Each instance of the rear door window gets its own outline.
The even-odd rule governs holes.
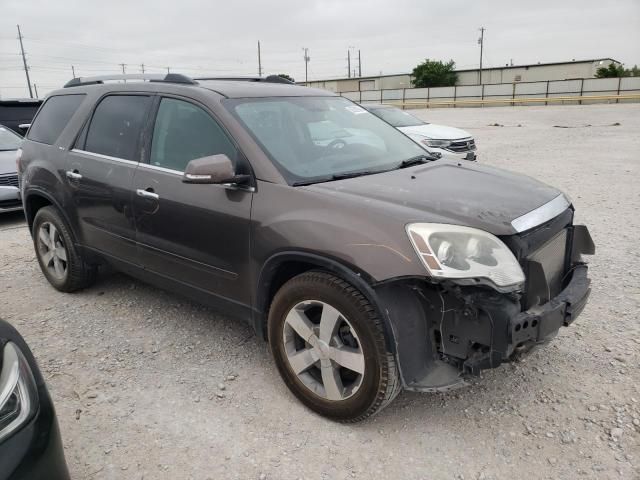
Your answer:
[[[84,150],[90,152],[133,161],[138,161],[137,155],[141,134],[151,101],[151,96],[135,95],[112,95],[104,98],[96,108],[88,128]]]
[[[226,154],[235,165],[237,150],[226,134],[214,119],[203,109],[191,103],[171,98],[163,98],[159,107],[153,132],[150,160],[151,165],[162,167],[182,172],[190,160],[218,154]]]
[[[85,96],[84,94],[77,94],[73,95],[64,95],[52,96],[46,101],[37,115],[29,131],[27,139],[51,145],[54,144],[67,124],[82,102]]]

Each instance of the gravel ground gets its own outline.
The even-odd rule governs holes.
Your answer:
[[[298,479],[392,478],[413,479],[565,478],[640,478],[640,330],[638,319],[640,300],[639,220],[640,105],[599,105],[426,110],[415,111],[426,120],[466,128],[476,136],[481,162],[525,173],[566,190],[576,204],[579,220],[588,224],[599,251],[591,261],[593,292],[589,305],[573,327],[563,330],[552,344],[517,363],[488,372],[470,387],[447,394],[402,394],[383,413],[361,424],[346,426],[329,422],[302,407],[281,382],[266,347],[247,327],[183,299],[118,274],[105,275],[93,288],[74,294],[60,294],[48,285],[38,269],[29,235],[20,214],[0,218],[0,315],[17,326],[32,347],[50,387],[56,405],[69,465],[74,479]]]

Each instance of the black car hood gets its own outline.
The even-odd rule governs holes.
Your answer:
[[[312,185],[314,191],[342,195],[353,201],[363,201],[376,208],[383,209],[390,204],[399,208],[392,208],[394,214],[406,216],[406,223],[418,221],[446,223],[469,226],[482,229],[496,235],[509,235],[517,232],[510,223],[517,218],[549,202],[561,194],[559,190],[526,176],[465,161],[460,163],[442,159],[428,164],[371,175]]]
[[[0,175],[11,173],[16,173],[16,150],[12,150],[8,151],[0,151]]]

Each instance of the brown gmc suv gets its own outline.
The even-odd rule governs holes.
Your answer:
[[[245,79],[195,79],[173,74],[165,76],[122,76],[76,79],[49,95],[30,128],[19,155],[21,192],[39,263],[46,279],[60,291],[69,292],[90,285],[100,264],[107,263],[131,275],[211,305],[250,322],[259,336],[268,340],[280,374],[293,393],[315,412],[342,421],[358,421],[384,408],[402,389],[431,392],[463,385],[467,379],[553,338],[561,326],[572,323],[586,304],[591,284],[580,255],[595,253],[587,228],[573,223],[574,209],[564,193],[530,178],[469,162],[435,160],[405,135],[351,101],[328,92],[292,85],[277,77]]]

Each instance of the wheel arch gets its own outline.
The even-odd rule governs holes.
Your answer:
[[[396,354],[394,336],[389,319],[381,308],[375,292],[373,288],[374,280],[368,273],[344,262],[325,255],[302,251],[287,251],[274,254],[264,263],[258,276],[254,306],[254,329],[263,339],[267,339],[267,320],[269,308],[273,297],[282,285],[295,276],[313,270],[319,270],[326,271],[335,275],[350,283],[359,290],[376,309],[383,321],[388,352]]]
[[[74,224],[68,214],[68,212],[56,198],[48,192],[40,189],[32,188],[25,193],[23,201],[23,206],[28,225],[29,231],[33,236],[33,225],[36,214],[42,208],[48,206],[54,207],[59,213],[69,229],[76,243],[77,242],[82,243]]]
[[[53,206],[57,208],[67,220],[64,211],[53,197],[44,191],[36,190],[31,190],[26,193],[23,203],[25,214],[30,232],[32,232],[32,229],[35,217],[38,211],[42,208],[48,206]]]

